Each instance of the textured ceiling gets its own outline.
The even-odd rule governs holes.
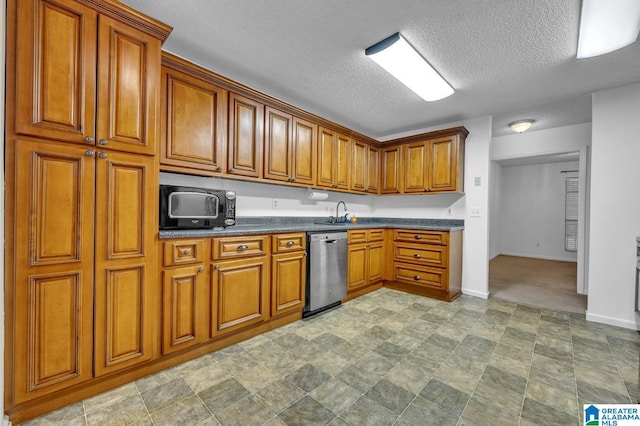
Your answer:
[[[591,92],[640,81],[640,42],[610,54],[579,61],[575,59],[581,0],[197,0],[122,0],[127,4],[175,28],[163,48],[222,75],[374,138],[491,114],[495,136],[508,134],[506,124],[522,117],[537,120],[534,129],[589,122],[591,118]],[[364,55],[364,49],[398,31],[435,67],[456,90],[455,94],[441,101],[426,103],[390,76]]]

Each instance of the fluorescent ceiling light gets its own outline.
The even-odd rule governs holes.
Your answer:
[[[401,82],[421,97],[426,101],[435,101],[448,97],[454,93],[453,89],[400,34],[397,33],[364,50],[365,54]]]
[[[578,59],[602,55],[619,49],[635,42],[640,31],[640,0],[582,0],[582,5],[577,55]]]
[[[534,122],[534,120],[528,119],[524,120],[521,120],[513,122],[508,125],[513,131],[518,133],[522,133],[530,128]]]

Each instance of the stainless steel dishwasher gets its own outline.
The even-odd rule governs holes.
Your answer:
[[[333,232],[308,233],[307,238],[309,258],[306,293],[306,303],[303,312],[303,318],[339,305],[347,293],[347,231]]]

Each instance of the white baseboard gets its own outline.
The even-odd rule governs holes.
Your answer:
[[[520,257],[533,258],[538,259],[558,261],[571,262],[577,263],[577,259],[571,259],[552,256],[548,256],[535,254],[511,253],[507,252],[503,252],[502,255]]]
[[[467,294],[472,296],[477,297],[484,299],[488,299],[489,297],[489,292],[483,292],[475,290],[467,289],[462,288],[462,292],[463,294]]]
[[[3,421],[2,425],[5,426],[12,426],[12,424],[7,415],[4,415]]]
[[[592,314],[587,311],[586,314],[586,319],[589,321],[615,326],[621,327],[634,330],[640,330],[640,323],[636,320],[630,320],[618,318],[604,316],[602,315]]]

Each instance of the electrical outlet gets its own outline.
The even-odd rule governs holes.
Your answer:
[[[272,198],[272,209],[274,209],[274,210],[278,208],[278,200],[274,198],[273,200]]]
[[[449,215],[447,216],[452,216],[452,208],[448,208],[447,214]]]
[[[480,208],[476,207],[477,208],[471,208],[470,211],[470,217],[481,217]]]
[[[481,186],[481,177],[475,177],[474,180],[474,185],[477,186]]]

